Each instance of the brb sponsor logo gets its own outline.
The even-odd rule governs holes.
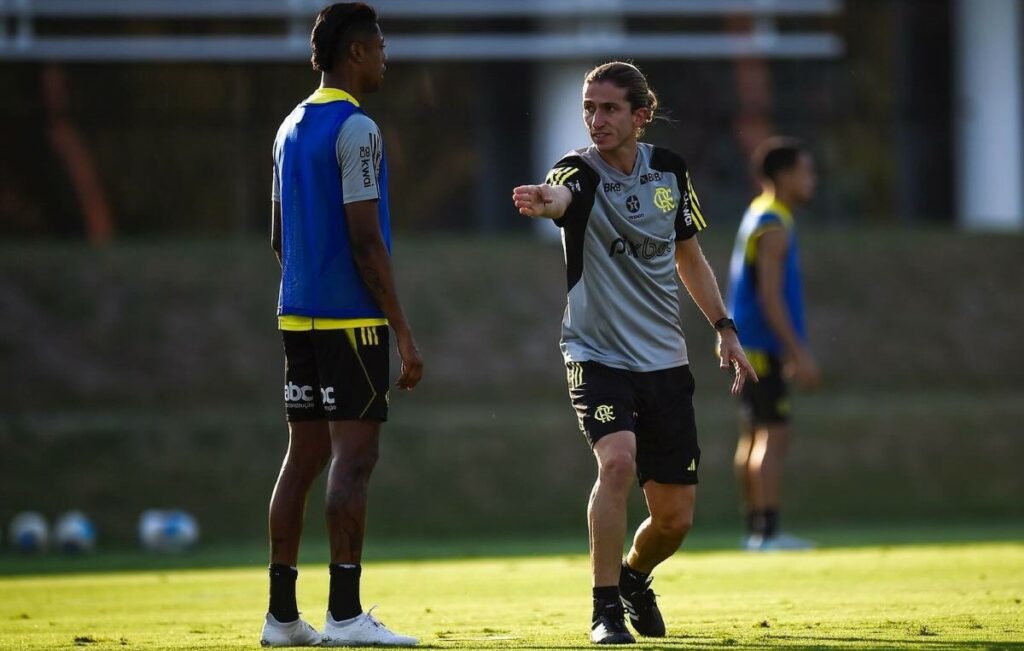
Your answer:
[[[625,237],[621,237],[612,241],[609,251],[609,257],[614,257],[617,255],[625,255],[628,257],[641,258],[645,260],[651,260],[658,257],[671,254],[672,244],[670,241],[660,241],[653,240],[649,237],[645,237],[643,241],[638,243],[632,241]]]

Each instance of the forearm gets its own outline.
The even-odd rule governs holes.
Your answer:
[[[374,242],[353,247],[353,257],[362,279],[369,292],[386,317],[396,333],[405,333],[409,331],[409,326],[397,295],[389,256],[383,242]]]
[[[691,297],[711,324],[728,315],[717,281],[713,271],[702,254],[696,257],[692,256],[686,260],[677,262],[677,270],[682,281]]]
[[[541,217],[552,219],[558,219],[565,215],[571,201],[571,194],[569,190],[562,186],[557,186],[552,188],[552,195],[550,203],[546,204],[543,213]]]
[[[766,320],[770,329],[782,343],[785,351],[791,355],[803,346],[796,332],[781,296],[774,294],[770,296],[759,296],[759,301]]]
[[[515,187],[513,191],[513,201],[521,214],[534,218],[558,219],[564,216],[572,200],[572,195],[569,189],[564,186],[551,186],[546,184]]]
[[[272,208],[271,241],[271,247],[280,265],[282,264],[282,237],[281,214],[281,206],[279,201],[272,201]]]

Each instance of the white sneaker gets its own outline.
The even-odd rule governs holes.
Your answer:
[[[418,643],[418,639],[408,636],[397,634],[385,627],[382,623],[371,615],[375,607],[366,612],[350,619],[339,621],[334,620],[328,609],[322,636],[322,646],[413,646]]]
[[[763,543],[765,539],[759,534],[750,534],[741,540],[741,548],[746,551],[760,551]]]
[[[274,616],[268,613],[261,633],[260,644],[264,647],[281,647],[318,646],[321,641],[321,635],[309,624],[300,618],[292,622],[284,623],[279,622]]]
[[[748,538],[745,547],[749,551],[771,552],[772,551],[794,551],[814,549],[816,546],[814,542],[803,538],[783,533],[779,533],[774,536],[763,538],[761,536],[755,535]]]
[[[790,551],[814,549],[816,546],[813,541],[784,533],[779,533],[774,536],[765,538],[761,546],[761,551]]]

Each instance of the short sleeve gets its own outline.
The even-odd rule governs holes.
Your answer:
[[[379,129],[372,119],[361,113],[355,113],[345,121],[339,132],[337,143],[337,158],[339,166],[345,203],[380,199],[378,177],[383,153],[381,137]]]
[[[687,240],[706,228],[707,224],[703,214],[697,194],[694,188],[690,174],[684,166],[677,178],[680,182],[681,204],[677,211],[675,228],[677,241]]]
[[[551,186],[560,186],[568,188],[572,195],[572,199],[564,215],[553,222],[558,226],[563,228],[567,223],[586,218],[592,208],[596,186],[593,172],[582,160],[579,156],[566,156],[553,166],[546,176],[545,183]]]
[[[273,167],[272,194],[272,201],[280,203],[281,201],[281,185],[278,167],[275,160]]]

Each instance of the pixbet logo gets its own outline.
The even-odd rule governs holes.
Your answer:
[[[646,236],[641,243],[635,243],[624,237],[620,237],[613,241],[609,249],[609,257],[622,254],[628,257],[635,257],[650,260],[654,258],[669,254],[671,249],[671,242],[668,241],[658,242]]]
[[[284,398],[286,402],[309,402],[313,400],[313,387],[309,385],[300,386],[290,382],[284,386]]]

